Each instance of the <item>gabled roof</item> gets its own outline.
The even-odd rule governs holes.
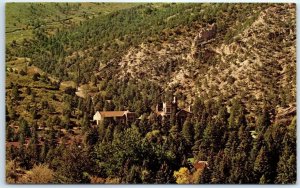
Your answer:
[[[100,116],[105,117],[119,117],[124,116],[126,111],[103,111],[99,113],[102,115]]]
[[[136,114],[133,112],[131,112],[127,110],[128,111],[101,111],[100,113],[98,110],[94,116],[94,119],[100,116],[101,115],[103,117],[121,117],[128,114]]]

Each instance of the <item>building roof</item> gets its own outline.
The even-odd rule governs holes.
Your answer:
[[[131,112],[127,110],[128,111],[101,111],[100,113],[98,110],[94,116],[94,119],[100,116],[101,115],[103,117],[121,117],[128,114],[136,114],[133,112]]]
[[[100,116],[107,117],[119,117],[124,116],[126,111],[103,111],[99,113],[102,115]]]
[[[198,169],[196,170],[201,169],[205,169],[203,168],[208,167],[208,162],[206,161],[196,161],[193,165],[195,169]]]

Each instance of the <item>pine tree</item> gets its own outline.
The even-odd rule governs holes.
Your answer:
[[[159,172],[158,170],[155,177],[155,183],[160,184],[164,184],[173,183],[174,179],[172,175],[172,171],[171,170],[166,162],[162,162],[164,163],[160,166]]]
[[[207,152],[204,152],[205,151],[211,150],[215,148],[214,142],[216,138],[216,126],[210,122],[209,123],[205,129],[203,135],[203,137],[201,143],[201,148],[205,150],[203,151],[205,154]]]
[[[201,117],[203,113],[202,114],[204,108],[204,104],[202,100],[201,102],[201,99],[197,97],[196,96],[195,102],[192,108],[192,113],[196,116],[194,117],[199,118]]]
[[[167,118],[163,118],[165,119],[162,119],[161,123],[160,130],[163,134],[167,134],[170,129],[170,123]]]
[[[39,158],[42,163],[46,161],[47,154],[49,150],[49,145],[47,140],[45,140],[42,146],[41,151]]]
[[[277,183],[284,184],[288,184],[295,183],[296,181],[296,130],[296,116],[292,121],[290,125],[288,126],[285,134],[281,144],[279,146],[283,146],[283,150],[280,155],[278,164],[277,165],[277,174],[275,182]]]
[[[230,114],[228,122],[230,130],[231,129],[236,130],[242,125],[246,126],[245,109],[242,103],[236,99],[232,102],[232,106],[230,110]]]
[[[7,123],[6,125],[6,140],[9,141],[14,141],[14,132],[13,128],[11,128]]]
[[[20,95],[20,92],[18,88],[18,86],[16,83],[14,86],[13,84],[12,91],[12,99],[15,99],[13,100],[18,101],[20,98],[19,93]]]
[[[136,184],[138,183],[142,183],[141,176],[142,175],[140,170],[138,166],[133,165],[130,170],[126,177],[126,183]]]
[[[228,183],[236,183],[240,184],[243,183],[247,183],[247,176],[245,166],[245,164],[247,160],[247,156],[245,152],[243,151],[238,151],[233,157],[232,155],[231,162],[232,166],[231,167],[230,174],[228,178]]]
[[[201,175],[200,182],[202,184],[210,184],[212,179],[211,178],[212,172],[211,168],[205,168],[202,173]]]
[[[266,183],[272,183],[270,182],[270,178],[269,176],[271,167],[270,166],[269,154],[265,146],[263,146],[260,150],[257,157],[256,158],[254,165],[254,172],[257,178],[261,178],[264,174],[264,179]]]
[[[110,125],[106,128],[104,139],[105,142],[111,142],[113,139],[113,127],[114,126]]]
[[[64,150],[61,157],[56,157],[56,160],[59,160],[57,165],[57,177],[59,182],[62,183],[89,183],[89,179],[86,175],[87,172],[90,171],[94,164],[91,158],[87,152],[87,150],[79,148],[75,143]]]
[[[34,164],[38,162],[39,161],[39,157],[38,142],[37,127],[37,123],[35,122],[32,128],[32,136],[30,140],[29,147],[29,154],[33,163]]]
[[[14,108],[12,107],[10,107],[9,110],[9,117],[11,120],[15,120],[17,118],[17,114]]]
[[[56,134],[54,129],[52,125],[50,128],[50,129],[49,133],[46,135],[48,136],[46,136],[49,141],[49,145],[50,149],[53,148],[55,148],[56,144]]]
[[[263,134],[266,130],[271,124],[270,120],[270,116],[269,112],[267,108],[264,108],[261,116],[258,117],[256,128],[257,132],[262,132]]]
[[[239,129],[238,135],[240,142],[238,147],[238,151],[243,152],[245,152],[247,155],[250,154],[251,149],[252,145],[252,143],[253,137],[252,139],[251,134],[249,130],[249,128],[248,130],[245,126],[241,126]]]
[[[29,126],[28,127],[28,122],[23,118],[22,117],[19,119],[20,127],[19,133],[22,134],[23,134],[24,138],[29,137],[31,136],[31,132]]]
[[[230,162],[231,162],[229,158],[224,152],[225,151],[219,151],[215,158],[214,159],[214,167],[215,167],[213,171],[212,172],[212,183],[222,184],[223,183],[227,183],[227,181],[226,181],[230,174],[230,170],[231,166]]]
[[[194,128],[190,120],[191,119],[187,119],[184,124],[182,130],[182,134],[184,138],[189,145],[192,145],[194,142]]]
[[[88,132],[90,129],[89,121],[87,113],[85,111],[83,118],[81,122],[82,131],[84,132]]]
[[[88,146],[92,146],[96,144],[99,138],[99,134],[96,128],[93,128],[89,130],[86,134],[85,138],[85,142]]]
[[[292,153],[287,143],[286,143],[284,147],[284,149],[280,157],[279,161],[277,165],[277,176],[275,182],[281,184],[292,184],[296,182],[296,158],[294,153]]]

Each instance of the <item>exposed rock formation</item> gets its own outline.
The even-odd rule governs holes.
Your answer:
[[[262,11],[258,16],[256,20],[237,35],[233,39],[229,44],[222,42],[223,38],[218,38],[216,23],[206,27],[200,26],[196,29],[189,32],[176,35],[172,40],[168,40],[161,43],[145,43],[136,48],[130,49],[119,64],[120,66],[120,78],[129,74],[131,78],[140,80],[147,79],[157,83],[166,89],[175,88],[177,93],[181,93],[187,96],[187,101],[191,102],[193,97],[198,96],[206,98],[216,98],[221,96],[229,101],[234,98],[240,98],[244,101],[248,101],[246,107],[252,117],[257,106],[261,106],[268,95],[276,98],[266,100],[284,100],[279,97],[278,92],[285,91],[295,98],[295,68],[296,64],[295,47],[295,8],[290,8],[283,6],[273,6]]]
[[[203,49],[205,44],[208,43],[209,40],[214,38],[216,36],[217,32],[217,28],[216,24],[213,24],[206,27],[201,28],[201,29],[198,34],[199,35],[196,35],[193,41],[191,48],[191,54],[190,58],[193,60],[197,60],[201,54],[201,49]],[[211,53],[213,52],[207,50],[203,52],[202,51],[202,56],[205,60],[205,57],[213,55]]]

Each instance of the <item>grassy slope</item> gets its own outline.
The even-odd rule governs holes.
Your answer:
[[[44,26],[49,33],[63,26],[70,26],[73,24],[79,24],[80,21],[84,21],[93,17],[100,15],[107,14],[114,11],[129,8],[140,4],[124,3],[68,3],[59,3],[59,7],[56,3],[6,3],[6,45],[14,40],[18,42],[24,39],[31,39],[34,26],[32,26],[33,21],[37,21],[37,18],[46,24]],[[56,112],[60,114],[62,110],[62,106],[61,97],[63,88],[64,88],[72,84],[64,81],[60,90],[51,90],[52,86],[48,83],[40,81],[33,81],[32,78],[33,74],[37,72],[41,74],[46,74],[41,70],[33,65],[27,67],[27,75],[20,75],[19,72],[25,69],[26,65],[26,61],[24,57],[19,57],[7,62],[6,63],[7,72],[6,75],[6,87],[11,83],[17,83],[20,87],[21,97],[23,98],[21,103],[16,110],[19,115],[20,115],[30,122],[31,122],[31,114],[25,109],[28,104],[32,106],[30,96],[25,94],[25,88],[30,87],[36,94],[36,101],[41,101],[45,100],[49,102],[49,104],[53,106]],[[71,18],[71,23],[62,22],[58,21],[66,18]],[[71,7],[68,13],[62,10],[67,7]],[[51,99],[51,95],[55,95],[59,98],[56,100]],[[7,94],[11,92],[11,88],[7,88]],[[53,77],[48,77],[51,78],[56,79]],[[78,5],[79,9],[76,8]],[[33,8],[35,11],[32,12]],[[30,61],[28,58],[27,62]]]
[[[6,3],[6,45],[14,40],[19,41],[23,39],[30,39],[32,36],[33,26],[32,25],[38,21],[46,23],[41,27],[45,27],[50,34],[58,28],[71,26],[73,24],[77,24],[82,21],[118,10],[128,8],[139,5],[138,3]],[[62,21],[65,19],[70,19],[67,21]]]
[[[58,61],[49,62],[51,58],[55,60],[58,56],[57,52],[61,53],[63,48],[65,52],[63,56],[74,55],[73,52],[77,52],[80,54],[84,54],[84,60],[80,62],[83,74],[84,73],[89,73],[92,68],[98,64],[100,60],[105,64],[110,60],[119,58],[123,53],[131,47],[140,44],[150,37],[154,37],[156,41],[160,37],[163,30],[173,28],[190,22],[193,20],[197,19],[201,5],[199,4],[191,5],[193,4],[167,4],[170,6],[162,6],[162,4],[150,4],[132,9],[119,11],[114,14],[110,14],[106,16],[100,16],[97,18],[85,22],[81,25],[68,30],[64,30],[51,39],[51,40],[56,42],[50,45],[48,41],[41,41],[34,45],[39,47],[43,52],[52,51],[52,57],[50,58],[46,55],[37,54],[34,59],[34,64],[51,74],[60,73],[60,66],[64,66],[65,71],[65,65],[68,58],[64,57],[64,62],[57,66]],[[67,71],[69,76],[72,77],[72,73],[75,69],[79,62],[73,62]],[[26,49],[23,54],[27,56],[32,53]],[[191,11],[196,12],[193,14],[187,14]],[[89,47],[96,47],[98,46],[100,50]],[[169,19],[174,17],[175,14],[177,19]],[[88,49],[83,53],[82,49]]]

